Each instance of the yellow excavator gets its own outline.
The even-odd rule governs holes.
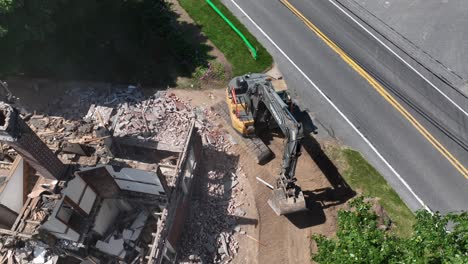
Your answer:
[[[272,152],[258,136],[264,132],[276,126],[279,127],[284,135],[285,139],[281,171],[276,181],[276,187],[273,188],[273,194],[268,202],[271,208],[279,215],[284,215],[294,213],[300,211],[307,210],[303,193],[300,187],[296,184],[295,169],[296,171],[297,160],[301,153],[301,141],[303,137],[303,133],[301,123],[297,122],[291,113],[292,102],[288,94],[284,80],[280,79],[276,79],[264,74],[254,73],[236,77],[230,81],[226,90],[226,99],[230,120],[233,128],[244,137],[249,148],[257,158],[258,163],[262,164],[272,156]]]

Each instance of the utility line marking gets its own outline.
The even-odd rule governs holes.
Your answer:
[[[377,156],[390,170],[400,181],[421,206],[426,210],[432,213],[432,211],[424,202],[413,190],[409,185],[395,169],[382,155],[370,141],[364,135],[350,120],[331,100],[304,72],[272,39],[246,12],[239,6],[235,0],[230,0],[231,3],[244,15],[263,36],[286,58],[291,64],[312,86],[323,98],[344,120],[356,133],[370,148]]]
[[[330,39],[326,35],[291,4],[286,0],[279,0],[284,5],[294,14],[312,31],[321,39],[336,53],[351,67],[362,77],[386,100],[408,120],[419,132],[422,135],[449,161],[464,177],[468,179],[468,170],[436,139],[428,132],[426,128],[419,123],[416,118],[415,118],[378,82],[357,63],[353,60],[336,44]]]

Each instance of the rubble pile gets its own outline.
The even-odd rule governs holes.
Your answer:
[[[220,127],[213,125],[212,119],[216,114],[209,109],[196,108],[197,121],[196,122],[203,141],[205,162],[204,166],[207,172],[200,177],[200,197],[192,202],[190,216],[187,220],[184,235],[179,252],[182,263],[228,263],[232,261],[239,250],[238,235],[246,233],[241,229],[239,220],[247,214],[242,208],[242,199],[245,195],[243,187],[238,178],[245,175],[237,163],[237,157],[232,154],[231,149],[236,143],[232,137]]]
[[[32,129],[58,156],[65,163],[74,163],[84,167],[99,164],[109,164],[113,157],[108,138],[118,139],[132,138],[144,143],[159,142],[171,146],[184,146],[194,119],[196,128],[202,139],[204,160],[202,166],[206,172],[198,177],[195,188],[199,194],[191,202],[190,215],[186,222],[185,230],[179,252],[180,259],[188,263],[230,263],[239,251],[238,235],[246,233],[241,228],[242,221],[246,214],[243,203],[246,193],[238,178],[246,176],[238,166],[238,157],[232,154],[232,147],[237,144],[232,136],[225,131],[222,126],[215,125],[214,119],[217,115],[212,109],[204,107],[193,108],[173,94],[161,91],[146,98],[137,86],[115,88],[99,90],[88,88],[78,88],[69,90],[65,96],[74,99],[71,105],[69,99],[57,98],[52,104],[58,110],[53,113],[44,114],[32,113],[22,115],[25,120]],[[99,251],[117,257],[134,259],[141,257],[137,247],[128,252],[124,250],[129,240],[135,245],[134,235],[144,233],[139,218],[130,225],[124,224],[125,228],[110,233],[96,244]],[[39,207],[29,211],[21,229],[28,229],[28,233],[36,233],[39,224],[43,222],[59,196],[43,195],[44,190],[27,196],[36,202],[32,208]],[[52,254],[46,250],[28,250],[38,246],[22,247],[15,245],[10,249],[5,241],[0,241],[0,252],[17,263],[49,263]],[[11,161],[16,153],[7,147],[2,153]],[[55,246],[63,249],[76,247],[75,243],[68,244],[61,240],[64,244]],[[26,253],[17,250],[28,248]]]
[[[85,124],[79,121],[67,120],[65,118],[56,116],[33,115],[26,119],[28,124],[32,129],[51,149],[56,150],[58,149],[63,141],[72,141],[77,139],[86,138],[92,138],[93,125],[89,124]]]
[[[96,244],[96,248],[103,252],[113,256],[118,256],[122,259],[133,260],[132,263],[139,260],[144,253],[143,249],[139,246],[143,243],[148,243],[148,241],[143,242],[142,235],[144,229],[147,228],[147,224],[150,214],[144,210],[140,209],[129,212],[124,216],[121,217],[115,224],[115,229],[107,237],[102,240],[98,240]]]
[[[64,95],[52,101],[51,105],[49,107],[48,115],[61,116],[69,120],[81,120],[91,105],[96,105],[115,108],[124,103],[134,104],[143,100],[145,97],[142,91],[136,86],[131,85],[129,86],[118,86],[104,85],[107,87],[102,87],[96,88],[88,86],[89,87],[83,87],[82,85],[78,85],[73,88],[67,89]]]
[[[25,119],[33,130],[53,151],[62,150],[65,143],[73,143],[91,145],[95,150],[93,158],[86,160],[77,156],[75,152],[70,153],[66,151],[58,153],[59,158],[66,163],[76,163],[85,164],[90,166],[99,163],[106,163],[107,152],[103,140],[109,137],[128,137],[135,138],[143,142],[151,141],[162,142],[169,146],[178,147],[184,144],[190,125],[190,121],[196,116],[190,106],[172,94],[160,90],[152,96],[145,98],[142,92],[136,86],[129,86],[125,88],[113,88],[112,92],[106,92],[89,88],[79,89],[72,89],[65,94],[75,98],[75,102],[70,106],[62,105],[65,99],[63,98],[56,100],[57,109],[64,109],[52,116],[36,114],[25,115]],[[96,133],[97,129],[104,127],[112,135],[104,135]],[[89,157],[91,153],[82,153]],[[78,113],[82,113],[78,119]]]
[[[119,111],[114,120],[114,136],[118,137],[127,136],[136,136],[143,137],[147,140],[161,141],[174,146],[181,146],[185,141],[183,135],[187,134],[190,124],[190,120],[195,117],[190,107],[180,100],[173,94],[157,93],[154,98],[149,99],[133,105],[125,103],[120,106]]]
[[[219,126],[215,126],[213,120],[218,114],[213,110],[209,108],[197,107],[193,109],[196,116],[196,126],[200,135],[201,135],[203,146],[207,147],[211,147],[218,151],[225,152],[230,154],[230,150],[232,146],[237,144],[237,143],[232,136]]]
[[[48,246],[41,242],[37,241],[29,240],[27,241],[17,240],[12,237],[0,237],[0,248],[7,252],[2,258],[0,255],[0,263],[14,263],[25,264],[29,263],[38,264],[52,264],[57,262],[58,256],[49,249]]]

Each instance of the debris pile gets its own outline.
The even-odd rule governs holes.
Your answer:
[[[134,105],[125,103],[120,106],[119,111],[113,120],[114,136],[118,137],[131,136],[141,137],[147,140],[161,141],[174,146],[180,146],[185,142],[183,137],[188,131],[190,121],[194,116],[191,108],[181,101],[173,94],[157,93],[154,98],[150,98]]]
[[[181,263],[228,263],[233,260],[239,249],[238,237],[239,233],[246,233],[240,229],[240,220],[247,214],[242,208],[242,199],[245,195],[243,187],[238,178],[244,174],[237,164],[237,157],[232,154],[231,149],[236,143],[232,137],[220,127],[214,126],[211,120],[215,114],[211,110],[196,108],[197,118],[197,124],[205,147],[204,156],[206,161],[204,166],[208,173],[200,176],[200,197],[192,202],[190,215],[186,223],[186,230],[190,230],[189,234],[185,232],[180,250]]]
[[[106,107],[115,108],[124,103],[134,104],[144,100],[144,95],[141,89],[134,85],[126,86],[119,86],[105,85],[105,87],[93,88],[95,87],[84,87],[80,84],[66,90],[64,95],[52,101],[48,111],[48,115],[55,116],[62,116],[69,120],[81,120],[92,104]]]
[[[196,116],[196,126],[198,129],[198,133],[201,135],[203,144],[206,147],[211,147],[218,151],[225,152],[229,154],[232,146],[237,144],[233,137],[228,133],[221,127],[214,125],[213,118],[219,115],[211,109],[199,107],[192,109]]]
[[[64,163],[73,164],[68,175],[52,182],[42,182],[45,178],[35,176],[36,182],[28,183],[28,191],[21,189],[27,196],[23,209],[10,229],[0,229],[0,239],[14,237],[10,244],[0,241],[0,263],[51,263],[50,258],[64,255],[95,256],[104,259],[118,259],[126,263],[146,262],[150,245],[161,245],[161,250],[166,250],[165,238],[173,233],[172,226],[156,223],[156,219],[166,211],[176,208],[185,211],[188,205],[182,202],[183,191],[171,193],[169,187],[180,191],[182,182],[174,180],[188,175],[182,170],[189,162],[196,164],[200,157],[198,137],[188,132],[193,131],[195,114],[192,108],[173,94],[165,92],[158,92],[151,96],[146,96],[136,87],[131,86],[106,92],[89,89],[73,89],[66,94],[73,97],[73,101],[61,99],[54,103],[59,105],[54,113],[20,113],[28,125]],[[12,147],[1,145],[0,170],[0,184],[5,180],[16,154]],[[25,245],[23,241],[33,241],[37,239],[50,244],[41,251]],[[166,220],[180,224],[186,219],[178,220],[179,214],[170,214]],[[64,226],[67,231],[55,237],[55,228]],[[25,170],[34,177],[37,169],[28,166]],[[178,159],[183,156],[185,150],[191,154],[179,164]],[[76,172],[84,167],[90,175],[80,175]],[[110,167],[112,171],[108,175],[98,170]],[[108,164],[113,166],[100,167],[96,164]],[[106,184],[92,184],[103,180]],[[49,151],[42,144],[42,151]],[[23,133],[29,133],[29,129],[24,129]],[[161,254],[150,258],[161,258]],[[184,181],[190,187],[191,181]],[[155,232],[163,234],[154,237]],[[159,169],[159,164],[167,164]],[[159,148],[161,144],[165,149]]]
[[[17,263],[24,264],[28,263],[39,264],[53,264],[57,262],[58,256],[49,249],[47,245],[41,242],[37,241],[29,240],[27,241],[17,240],[12,237],[0,237],[0,248],[3,248],[3,251],[7,251],[7,254],[0,256],[0,263]]]
[[[232,147],[237,144],[232,136],[225,131],[222,126],[215,125],[212,119],[218,115],[211,109],[201,107],[193,108],[173,94],[161,91],[147,98],[136,86],[124,87],[100,90],[79,88],[69,90],[65,96],[75,98],[71,105],[66,103],[70,99],[58,98],[53,104],[59,105],[53,115],[27,114],[22,116],[32,129],[58,156],[65,163],[75,163],[83,167],[109,163],[120,158],[112,155],[108,140],[129,138],[137,140],[144,145],[159,142],[173,147],[184,146],[193,120],[202,139],[204,158],[203,166],[206,173],[199,176],[196,188],[198,193],[197,199],[191,201],[190,215],[186,222],[185,230],[191,230],[184,233],[179,253],[180,259],[189,263],[227,263],[233,260],[239,249],[238,236],[245,233],[239,225],[244,224],[246,213],[243,202],[246,194],[238,177],[243,177],[243,172],[238,166],[238,157],[232,154]],[[152,232],[143,231],[144,223],[140,219],[147,219],[149,215],[137,216],[132,223],[121,224],[96,242],[96,248],[101,252],[119,258],[136,260],[143,257],[142,249],[136,246],[136,237]],[[39,206],[30,212],[23,220],[25,229],[29,229],[30,233],[36,233],[38,226],[30,223],[42,223],[47,215],[42,210],[51,211],[58,197],[52,195],[39,197],[39,193],[29,197]],[[48,263],[50,252],[28,250],[26,254],[12,251],[7,254],[10,259],[20,256],[21,260],[14,260],[18,263],[31,263],[35,257],[43,258],[41,263]],[[77,245],[60,239],[57,248],[77,250]],[[6,157],[15,156],[8,147],[2,150]],[[168,161],[174,157],[166,157],[160,162]],[[145,238],[146,246],[152,240]],[[0,248],[5,247],[2,241]]]
[[[108,93],[91,89],[71,89],[66,96],[74,96],[76,102],[66,112],[61,112],[62,116],[48,116],[36,114],[25,115],[28,124],[52,150],[59,152],[59,157],[63,162],[85,164],[90,166],[107,162],[106,156],[110,156],[103,140],[110,137],[119,138],[134,138],[142,142],[161,142],[172,147],[178,147],[184,144],[190,125],[190,120],[194,118],[195,114],[190,106],[183,102],[173,94],[162,91],[159,91],[152,96],[145,98],[142,92],[133,85],[126,88],[116,88]],[[78,147],[80,153],[76,153],[76,147],[71,150],[67,147],[69,143],[76,144],[85,144],[93,147],[96,151],[87,151],[82,148]],[[77,118],[77,109],[81,109],[82,116]],[[96,132],[101,128],[107,131],[103,134]],[[67,108],[56,102],[59,109]],[[96,154],[88,159],[80,157],[76,154],[89,157]],[[88,107],[87,111],[83,111],[83,107]]]
[[[149,213],[143,210],[138,210],[135,212],[130,212],[120,218],[115,225],[116,229],[105,238],[97,241],[96,248],[109,255],[118,257],[122,259],[129,259],[137,261],[141,258],[144,253],[143,249],[139,245],[143,242],[141,237],[143,229],[147,226],[147,222],[149,217]]]

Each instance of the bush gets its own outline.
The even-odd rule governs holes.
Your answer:
[[[179,0],[179,2],[195,22],[200,25],[203,32],[226,57],[233,67],[233,73],[235,76],[245,74],[251,72],[263,72],[272,66],[273,60],[271,56],[268,52],[237,18],[218,0],[211,0],[222,12],[246,37],[257,50],[258,54],[257,60],[253,59],[249,50],[241,39],[219,15],[207,4],[205,0]]]
[[[352,210],[339,212],[337,239],[330,239],[319,235],[313,236],[318,248],[318,252],[312,256],[313,260],[319,263],[468,263],[468,216],[466,212],[459,214],[450,214],[443,216],[438,213],[433,215],[426,211],[417,211],[416,216],[416,223],[413,227],[413,234],[407,238],[398,237],[378,228],[377,216],[371,209],[370,204],[363,201],[362,197],[354,200],[350,203]],[[451,232],[445,231],[449,222],[454,225]]]

